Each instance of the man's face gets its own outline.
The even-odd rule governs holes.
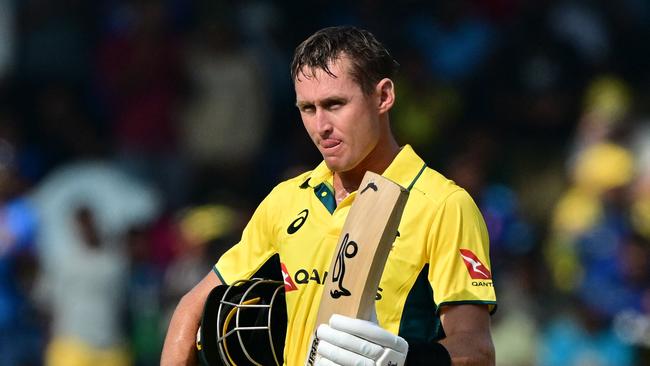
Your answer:
[[[295,82],[297,104],[304,125],[310,137],[322,155],[329,169],[335,172],[345,172],[353,169],[363,161],[376,146],[380,138],[379,117],[378,109],[373,96],[365,96],[360,87],[353,79],[349,73],[350,61],[345,56],[329,65],[330,70],[336,78],[317,68],[311,75],[311,70],[304,70],[308,77],[300,72]]]

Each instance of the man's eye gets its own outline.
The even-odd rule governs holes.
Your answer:
[[[331,110],[335,110],[340,108],[344,105],[343,104],[342,102],[333,102],[327,105],[327,109]]]
[[[315,109],[314,106],[302,106],[301,108],[300,106],[300,111],[304,113],[312,113],[314,110]]]

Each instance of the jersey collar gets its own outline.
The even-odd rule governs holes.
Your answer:
[[[417,155],[411,146],[407,144],[400,149],[400,151],[388,168],[381,175],[387,178],[410,190],[412,186],[423,171],[426,166],[425,162]]]
[[[390,179],[405,188],[410,188],[422,172],[425,165],[424,161],[417,155],[411,146],[407,144],[401,148],[398,154],[388,168],[381,174],[386,178]],[[304,188],[308,186],[314,188],[325,182],[332,183],[333,174],[326,165],[323,160],[307,177],[300,186]]]

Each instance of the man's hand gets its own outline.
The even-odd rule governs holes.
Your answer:
[[[329,325],[323,324],[316,330],[319,341],[317,352],[320,357],[316,363],[317,366],[328,366],[332,365],[353,366],[361,365],[376,366],[404,366],[408,349],[408,343],[401,337],[394,335],[375,324],[368,321],[346,317],[336,314],[330,318]]]

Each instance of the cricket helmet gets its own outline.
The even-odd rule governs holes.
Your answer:
[[[211,291],[206,301],[200,327],[197,336],[197,346],[200,360],[205,366],[222,365],[232,366],[251,365],[282,365],[287,322],[284,282],[257,278],[249,280],[241,280],[229,285],[217,286]]]

